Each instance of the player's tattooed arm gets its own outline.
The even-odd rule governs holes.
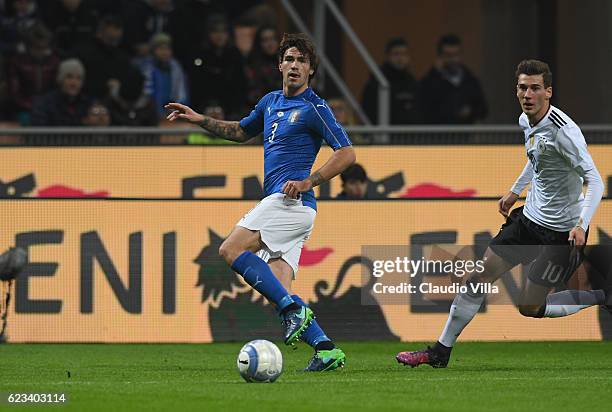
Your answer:
[[[184,120],[197,125],[219,137],[232,141],[239,142],[243,142],[248,141],[249,137],[237,121],[227,121],[219,120],[201,114],[196,112],[188,106],[178,103],[169,103],[164,107],[172,112],[167,117],[168,121]]]
[[[224,121],[215,119],[207,116],[203,116],[203,119],[197,124],[202,128],[212,133],[217,136],[231,141],[240,142],[244,142],[249,139],[249,137],[240,125],[238,121]]]
[[[319,185],[325,181],[325,180],[321,175],[319,171],[315,171],[309,178],[311,183],[311,187],[314,187]]]

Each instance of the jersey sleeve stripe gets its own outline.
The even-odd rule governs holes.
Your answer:
[[[558,122],[560,121],[556,120],[552,117],[550,117],[550,119],[555,126],[559,129],[563,128],[562,127],[562,125]]]
[[[334,139],[338,145],[338,146],[342,146],[339,141],[337,137],[334,135],[332,131],[318,111],[315,105],[311,102],[305,99],[303,100],[306,101],[311,105],[322,122],[325,126],[326,128],[334,138]],[[350,146],[351,143],[343,128],[341,128],[344,134],[345,134],[345,138],[347,142]]]
[[[551,111],[550,115],[551,119],[557,120],[557,122],[564,126],[568,123],[567,122],[563,120],[561,116],[557,113],[555,111]]]

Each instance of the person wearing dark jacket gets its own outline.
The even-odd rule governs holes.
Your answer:
[[[33,0],[6,0],[0,2],[0,55],[9,57],[17,53],[24,53],[26,49],[25,42],[25,35],[33,26],[39,23],[39,15],[38,4]]]
[[[253,107],[258,101],[260,97],[274,90],[282,89],[282,79],[278,76],[279,68],[279,62],[277,53],[279,45],[278,33],[275,27],[267,25],[259,28],[256,33],[253,48],[248,58],[245,70],[248,87],[248,104]]]
[[[212,15],[207,22],[207,36],[200,48],[190,60],[190,64],[185,68],[191,80],[191,89],[192,103],[196,109],[202,110],[214,101],[221,105],[229,120],[239,118],[241,114],[248,110],[246,86],[246,79],[243,64],[243,59],[237,48],[230,43],[229,25],[223,16]]]
[[[108,94],[112,83],[116,81],[120,83],[124,82],[131,67],[129,56],[119,47],[123,34],[123,23],[117,16],[107,15],[102,18],[98,24],[95,39],[79,47],[77,54],[84,65],[87,75],[85,80],[84,91],[89,95],[97,99],[105,98]]]
[[[37,99],[34,104],[31,122],[33,126],[77,126],[82,124],[82,119],[87,113],[91,100],[81,93],[85,71],[83,66],[79,60],[75,59],[69,59],[62,62],[59,67],[57,77],[58,88]]]
[[[111,92],[108,99],[104,103],[108,108],[110,113],[111,123],[114,126],[157,126],[159,122],[157,109],[154,102],[149,95],[146,94],[144,88],[145,78],[137,68],[131,67],[124,82],[120,84],[115,82],[111,88]]]
[[[43,12],[43,18],[48,27],[54,32],[55,42],[58,53],[62,58],[72,57],[76,52],[77,47],[80,43],[92,41],[96,30],[96,26],[99,16],[93,0],[45,0],[46,7]]]
[[[461,39],[455,35],[445,35],[439,39],[437,50],[438,58],[436,63],[421,81],[419,95],[419,99],[423,112],[425,122],[433,124],[472,124],[485,118],[487,114],[487,103],[479,81],[462,62],[461,53]]]
[[[35,99],[50,91],[54,86],[59,63],[59,59],[54,53],[51,47],[52,35],[41,23],[36,23],[26,34],[26,53],[18,53],[9,61],[7,73],[7,85],[12,107],[20,123],[26,126],[30,121],[30,114]]]
[[[124,3],[122,16],[125,23],[124,44],[127,48],[128,52],[138,58],[149,54],[149,41],[155,35],[163,32],[166,33],[169,31],[170,18],[174,8],[174,0],[132,0]],[[203,16],[195,16],[201,18]]]
[[[419,123],[420,116],[417,98],[418,83],[410,70],[410,56],[407,42],[402,38],[394,38],[389,41],[385,48],[385,62],[380,68],[390,85],[390,124],[412,124]],[[375,77],[371,76],[364,89],[362,106],[369,119],[374,123],[378,123],[378,83]]]

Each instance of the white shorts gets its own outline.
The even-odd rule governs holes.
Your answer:
[[[276,193],[266,197],[248,212],[244,216],[236,225],[250,230],[259,231],[265,247],[256,254],[266,262],[272,258],[281,258],[292,267],[294,276],[297,272],[302,248],[304,243],[309,237],[313,229],[316,211],[310,207],[304,206],[301,200],[288,198],[283,193]]]

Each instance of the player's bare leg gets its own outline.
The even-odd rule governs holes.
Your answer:
[[[260,234],[258,231],[252,231],[239,226],[235,226],[230,234],[221,245],[219,249],[219,253],[230,266],[236,258],[245,251],[250,251],[254,253],[261,249],[263,246]]]
[[[274,258],[268,260],[268,264],[272,271],[280,282],[286,289],[290,294],[293,280],[293,270],[290,265],[281,258]]]
[[[543,254],[544,258],[538,258],[531,267],[519,302],[519,310],[521,314],[528,317],[539,318],[550,317],[554,318],[568,316],[586,308],[597,305],[604,304],[606,297],[605,290],[573,290],[569,289],[554,293],[551,293],[557,285],[565,284],[580,265],[583,258],[581,247],[558,245],[545,247]]]
[[[301,335],[300,339],[312,347],[315,351],[315,353],[304,371],[313,372],[334,370],[345,365],[346,357],[343,351],[335,346],[331,339],[324,333],[317,321],[313,319]],[[270,267],[276,276],[286,289],[290,291],[294,275],[293,270],[290,265],[281,258],[275,258],[268,261]],[[306,303],[296,294],[291,294],[293,300],[302,306],[307,307]]]
[[[583,309],[593,306],[604,304],[606,297],[604,290],[565,290],[554,293],[550,293],[552,288],[534,283],[528,278],[520,300],[519,309],[520,313],[524,316],[536,318],[554,318],[568,316],[574,314]]]
[[[544,311],[546,307],[546,299],[553,287],[541,285],[535,283],[529,279],[526,279],[526,282],[521,294],[518,307],[519,311],[523,316],[530,317],[539,318],[543,317]]]
[[[400,352],[396,357],[397,362],[414,367],[423,364],[428,364],[435,368],[443,368],[447,366],[452,348],[461,332],[472,320],[480,308],[485,298],[484,293],[473,293],[470,288],[467,293],[457,294],[451,306],[448,319],[439,340],[433,346],[421,351],[412,351]],[[474,283],[492,283],[514,266],[494,253],[489,247],[484,254],[484,272],[472,277],[467,282]]]
[[[232,268],[236,272],[242,275],[246,282],[276,306],[283,321],[284,331],[284,340],[286,344],[294,344],[305,330],[314,317],[311,310],[296,303],[282,283],[271,270],[270,266],[254,253],[264,246],[259,232],[236,226],[220,247],[219,253]]]

